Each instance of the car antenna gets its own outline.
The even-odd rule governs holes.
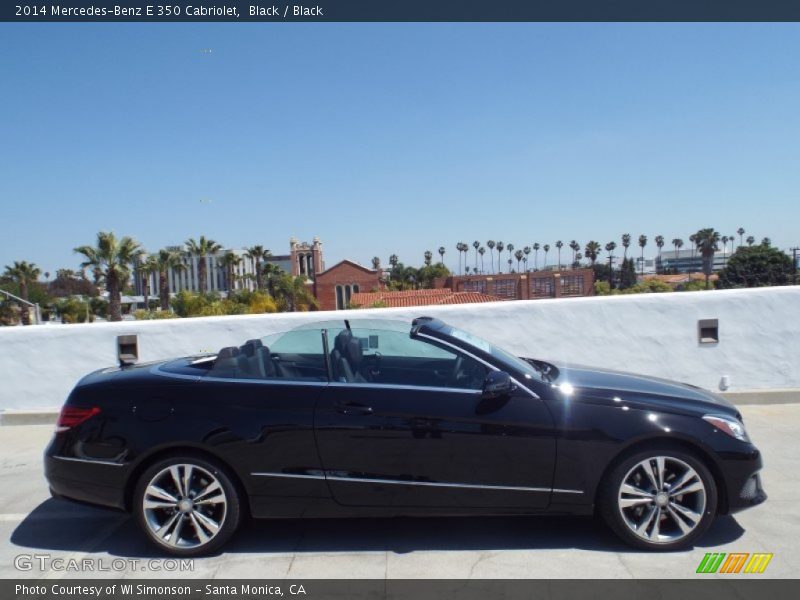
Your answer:
[[[347,330],[350,331],[351,329],[350,325],[349,320],[345,319],[344,322]]]

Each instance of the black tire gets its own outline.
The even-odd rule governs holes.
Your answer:
[[[232,477],[224,466],[201,456],[181,453],[164,458],[149,466],[139,477],[133,494],[133,510],[137,523],[150,543],[163,551],[176,556],[191,557],[212,553],[224,545],[237,530],[242,519],[241,498]],[[214,488],[213,492],[204,495],[198,503],[185,511],[167,508],[150,508],[146,511],[144,505],[146,491],[155,478],[166,485],[159,487],[171,496],[181,499],[179,487],[171,485],[171,467],[177,467],[178,480],[182,482],[184,475],[189,472],[190,483],[186,487],[190,490],[187,498],[208,487]],[[160,524],[166,525],[174,516],[173,534],[166,527],[164,536],[157,535],[155,528]],[[186,535],[185,545],[181,535],[174,536],[178,520],[182,521],[179,533]],[[156,501],[151,489],[148,493],[148,503]],[[208,524],[219,523],[215,531]],[[218,489],[212,484],[215,479]],[[171,504],[171,499],[163,504]],[[209,536],[206,541],[201,536]]]
[[[598,493],[598,512],[614,533],[626,543],[639,549],[659,551],[672,551],[690,547],[707,531],[716,516],[718,499],[717,489],[713,476],[703,460],[696,455],[680,447],[653,445],[626,456],[611,468],[600,485]],[[640,477],[643,483],[647,481],[644,470],[637,470],[639,465],[645,461],[654,466],[656,457],[665,457],[668,471],[671,464],[678,473],[684,464],[692,468],[702,483],[704,490],[676,496],[674,501],[671,496],[663,507],[658,503],[664,501],[663,497],[646,504],[623,508],[622,486],[626,479]],[[634,527],[637,511],[641,511],[640,524],[647,520],[651,507],[654,513],[653,521],[661,523],[678,538],[673,540],[665,539],[648,539],[647,531],[653,532],[653,526],[645,527],[643,533],[637,533]],[[699,508],[702,493],[702,510],[698,508],[696,513],[702,516],[688,533],[682,531],[678,519],[687,527],[693,522],[689,519],[682,519],[672,503],[681,501],[692,502]],[[625,499],[645,503],[645,499],[638,501],[639,495],[625,493]],[[654,538],[667,537],[659,535],[660,527]],[[670,490],[667,483],[662,489]],[[678,475],[671,480],[677,483]]]

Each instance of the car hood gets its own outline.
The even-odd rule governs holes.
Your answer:
[[[632,406],[681,412],[700,413],[716,412],[738,416],[737,410],[729,401],[712,392],[696,386],[660,378],[592,367],[563,364],[555,364],[558,371],[552,382],[556,386],[566,383],[570,383],[581,397],[597,400],[615,402],[615,398]]]

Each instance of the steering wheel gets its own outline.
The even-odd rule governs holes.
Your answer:
[[[463,368],[464,362],[464,357],[459,354],[454,362],[454,366],[450,376],[450,384],[454,387],[459,387],[459,383],[461,372]]]

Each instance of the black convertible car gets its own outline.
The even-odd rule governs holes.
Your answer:
[[[418,318],[410,324],[379,320],[322,322],[222,349],[216,354],[96,371],[82,379],[67,399],[45,458],[45,470],[53,495],[132,512],[149,539],[163,550],[183,557],[209,552],[227,542],[246,515],[261,518],[417,515],[600,514],[623,540],[644,549],[674,549],[695,543],[718,514],[733,512],[766,500],[759,478],[761,455],[748,438],[737,409],[724,400],[697,387],[611,371],[560,366],[539,360],[518,358],[485,341],[433,318]]]

